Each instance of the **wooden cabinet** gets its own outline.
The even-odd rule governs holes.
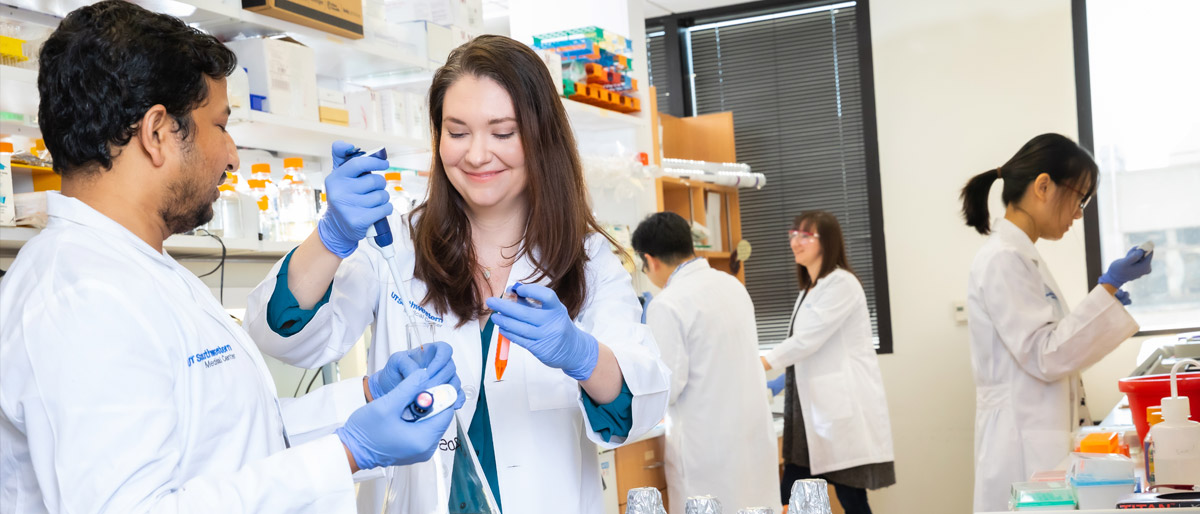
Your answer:
[[[674,212],[689,221],[697,222],[706,226],[710,235],[709,240],[712,250],[697,249],[697,255],[706,258],[713,268],[731,273],[744,283],[744,268],[740,265],[735,273],[732,268],[733,261],[732,253],[738,242],[742,240],[738,191],[736,188],[712,184],[701,181],[670,177],[661,177],[656,180],[657,207],[660,212]],[[715,221],[718,226],[709,226]]]
[[[664,465],[664,450],[665,440],[663,436],[653,438],[627,445],[616,449],[615,461],[616,469],[618,498],[621,514],[624,514],[629,490],[642,487],[653,487],[659,490],[663,498],[664,508],[667,504],[667,486]]]

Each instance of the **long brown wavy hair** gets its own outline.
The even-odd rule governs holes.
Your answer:
[[[429,288],[424,301],[442,313],[453,312],[463,324],[486,313],[475,276],[478,269],[464,197],[451,185],[439,153],[443,122],[443,103],[447,89],[462,77],[490,78],[506,90],[513,102],[527,169],[528,217],[525,221],[525,235],[515,257],[528,256],[535,272],[521,281],[538,281],[545,277],[573,318],[579,314],[587,295],[585,239],[597,231],[616,244],[593,218],[576,144],[568,118],[545,64],[528,46],[506,37],[485,34],[455,49],[434,75],[428,97],[431,126],[433,157],[430,172],[428,200],[415,210],[413,230],[416,251],[415,274]]]

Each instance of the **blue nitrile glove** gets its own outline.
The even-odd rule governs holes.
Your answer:
[[[771,391],[773,396],[780,394],[783,390],[785,386],[786,378],[786,373],[782,373],[776,378],[767,382],[767,386]]]
[[[1132,301],[1129,293],[1123,290],[1118,289],[1115,293],[1114,296],[1122,305],[1127,306],[1131,305]]]
[[[325,181],[327,208],[326,214],[318,221],[318,234],[321,241],[329,251],[342,258],[346,258],[357,248],[358,242],[366,236],[368,227],[392,213],[392,206],[385,188],[386,182],[383,176],[370,172],[389,169],[389,163],[385,160],[365,155],[350,158],[358,149],[340,140],[332,145],[332,153],[335,166]]]
[[[431,417],[415,422],[408,422],[401,419],[401,413],[416,397],[420,392],[440,384],[429,380],[425,370],[417,370],[387,394],[356,410],[336,433],[349,451],[360,469],[369,469],[382,466],[404,465],[426,461],[432,456],[453,418],[454,409],[447,409]]]
[[[1109,284],[1118,289],[1128,282],[1151,273],[1151,263],[1153,256],[1153,252],[1148,255],[1141,248],[1133,247],[1124,258],[1115,260],[1104,274],[1099,278],[1098,283]]]
[[[462,393],[460,380],[456,373],[456,367],[452,357],[453,351],[451,346],[444,342],[439,341],[431,344],[426,344],[423,349],[418,348],[394,353],[390,356],[384,368],[369,376],[367,382],[372,398],[379,398],[387,394],[406,378],[419,370],[425,369],[431,380],[436,383],[448,383],[454,386],[458,393],[458,399],[454,408],[460,408],[465,401],[465,397]]]
[[[541,285],[517,283],[512,289],[518,296],[539,301],[542,305],[538,307],[514,301],[492,298],[486,300],[487,306],[495,312],[491,320],[510,341],[523,347],[548,366],[561,369],[571,378],[581,381],[588,379],[597,365],[599,352],[597,340],[591,335],[578,328],[571,319],[567,310],[561,303],[554,291]]]

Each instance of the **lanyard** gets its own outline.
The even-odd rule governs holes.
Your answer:
[[[683,263],[676,267],[676,268],[669,277],[665,287],[664,288],[670,284],[676,274],[686,266],[692,263],[702,259],[704,257],[696,257],[692,259]]]

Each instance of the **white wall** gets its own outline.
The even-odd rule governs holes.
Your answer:
[[[1069,0],[872,0],[870,13],[887,258],[895,354],[881,356],[896,449],[897,485],[871,494],[875,512],[908,513],[917,505],[930,514],[969,512],[972,506],[974,392],[966,325],[954,322],[951,309],[954,301],[964,301],[969,264],[984,239],[961,222],[958,192],[970,176],[1004,163],[1028,138],[1047,131],[1077,137],[1071,14]],[[1078,302],[1086,293],[1085,254],[1080,223],[1062,241],[1038,244],[1070,303]]]

